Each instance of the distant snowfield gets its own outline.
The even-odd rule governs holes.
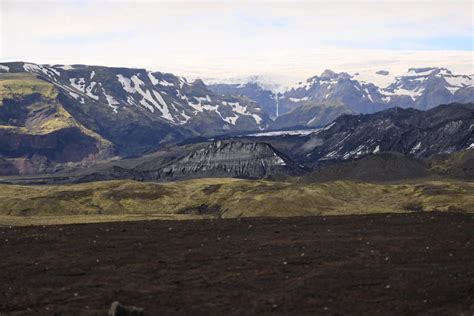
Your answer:
[[[292,130],[271,131],[267,132],[261,132],[252,134],[244,135],[246,136],[255,137],[276,136],[290,135],[295,136],[300,135],[298,136],[303,136],[311,134],[320,130],[322,130],[322,128],[314,128],[312,129]]]
[[[372,83],[377,86],[381,88],[385,88],[395,81],[396,77],[396,75],[390,72],[386,75],[377,74],[377,71],[371,70],[363,70],[353,74],[354,79],[355,79],[363,83]],[[386,70],[384,69],[379,69],[382,70]]]
[[[149,68],[178,74],[191,79],[201,78],[206,84],[221,83],[228,83],[237,84],[249,82],[257,82],[266,88],[275,92],[282,92],[313,76],[321,74],[325,69],[330,69],[336,72],[347,72],[356,79],[384,88],[394,81],[395,77],[405,75],[410,68],[436,67],[450,69],[454,74],[469,75],[474,74],[474,65],[472,61],[472,53],[468,51],[407,51],[365,50],[345,51],[301,52],[294,54],[279,54],[264,56],[253,56],[230,58],[199,59],[197,63],[196,58],[182,59],[180,64],[171,64],[153,65]],[[389,75],[380,75],[375,73],[381,70],[389,71]]]

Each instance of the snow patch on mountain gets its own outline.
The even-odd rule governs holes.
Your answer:
[[[82,92],[86,91],[85,90],[85,79],[83,78],[70,78],[70,85],[74,88]]]
[[[124,90],[129,93],[135,93],[136,91],[134,87],[132,87],[131,83],[132,81],[128,78],[122,75],[122,74],[118,74],[116,75]]]
[[[167,104],[163,98],[160,94],[160,93],[154,90],[153,89],[153,94],[158,101],[161,105],[160,111],[162,112],[162,117],[167,120],[174,122],[174,119],[170,112]]]
[[[306,97],[298,98],[291,97],[288,99],[292,102],[299,102],[306,101],[310,98],[308,97]]]
[[[71,65],[63,65],[59,66],[56,66],[54,67],[59,68],[65,70],[72,70],[75,68]]]
[[[107,94],[103,88],[102,89],[104,95],[105,95],[108,105],[113,109],[114,113],[118,113],[117,108],[118,108],[117,105],[119,105],[119,102],[116,101],[113,96]]]
[[[232,107],[232,111],[235,113],[243,115],[249,115],[253,117],[257,124],[259,124],[262,122],[262,118],[259,115],[252,113],[249,112],[246,106],[242,106],[239,102],[233,102],[223,101],[222,104],[224,105],[228,105]],[[235,124],[235,119],[234,122],[233,124]]]
[[[147,72],[148,77],[152,83],[153,85],[157,85],[159,82],[159,80],[154,76],[152,72]]]
[[[97,83],[93,81],[94,82],[92,82],[86,87],[86,91],[85,91],[88,96],[96,100],[99,100],[99,96],[98,96],[94,94],[93,94],[92,90],[93,90]]]

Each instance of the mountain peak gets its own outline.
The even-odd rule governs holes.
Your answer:
[[[338,74],[331,70],[329,69],[324,70],[321,74],[320,77],[320,78],[325,79],[330,79],[337,78],[337,76]]]
[[[436,74],[443,75],[452,75],[451,71],[445,68],[433,67],[424,67],[422,68],[409,68],[407,73],[406,73],[402,76],[410,77],[419,76],[423,76],[438,75]]]

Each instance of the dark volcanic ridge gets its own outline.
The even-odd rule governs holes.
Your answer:
[[[214,178],[225,177],[251,179],[256,179],[289,176],[301,175],[308,169],[298,165],[285,155],[266,143],[234,140],[225,140],[202,144],[196,150],[192,145],[193,149],[170,161],[163,163],[162,159],[152,159],[131,169],[127,169],[115,166],[105,170],[80,177],[76,182],[85,182],[101,180],[124,179],[131,179],[143,181],[157,181],[202,178]]]

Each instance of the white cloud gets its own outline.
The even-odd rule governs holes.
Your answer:
[[[324,68],[380,67],[385,68],[426,64],[446,65],[456,71],[472,73],[472,50],[452,52],[462,40],[472,38],[473,26],[472,5],[470,1],[339,1],[274,2],[268,1],[222,1],[218,2],[186,1],[163,2],[155,1],[24,1],[2,0],[1,5],[1,32],[0,50],[2,60],[25,60],[44,63],[79,63],[156,68],[177,73],[204,76],[214,76],[269,73],[292,78],[310,75]],[[455,38],[444,43],[443,38]]]

